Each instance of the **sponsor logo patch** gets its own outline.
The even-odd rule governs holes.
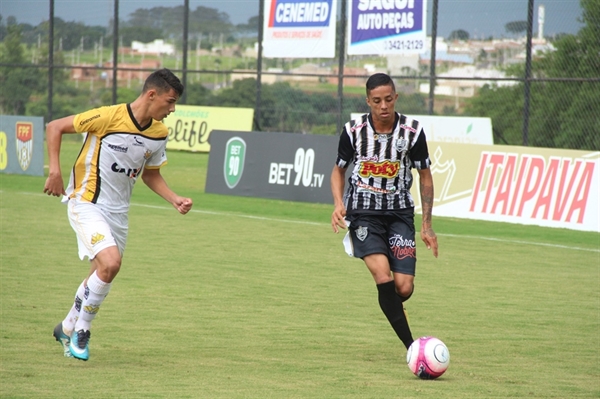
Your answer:
[[[100,118],[100,113],[89,118],[82,121],[81,121],[79,125],[82,126],[98,118]]]
[[[359,181],[357,184],[357,192],[365,192],[377,194],[393,194],[397,193],[397,188],[393,187],[389,189],[377,188]]]
[[[90,314],[97,314],[99,310],[99,305],[88,305],[83,308],[84,312]]]
[[[387,143],[389,139],[389,136],[386,134],[375,134],[374,137],[374,139],[380,143]]]
[[[362,162],[358,174],[363,178],[373,177],[392,178],[397,176],[399,171],[400,165],[398,161],[393,162],[389,161],[379,162],[373,162],[365,161],[367,162]]]
[[[413,127],[403,124],[401,124],[400,127],[402,129],[404,129],[414,133],[416,133],[416,129],[413,128]]]
[[[95,245],[105,239],[105,236],[99,233],[96,233],[92,235],[91,242],[92,245]]]
[[[362,128],[367,125],[367,122],[363,122],[365,123],[358,124],[352,127],[351,130],[353,132],[357,130]]]
[[[122,173],[131,178],[136,178],[141,170],[140,168],[124,168],[120,166],[116,163],[111,164],[111,170],[114,172],[118,173]]]
[[[416,258],[416,249],[415,240],[405,239],[400,235],[396,234],[390,238],[389,241],[390,248],[393,255],[396,259],[401,260],[407,258]]]
[[[124,147],[116,145],[110,144],[108,144],[108,147],[114,151],[125,153],[127,153],[128,149],[128,147]]]

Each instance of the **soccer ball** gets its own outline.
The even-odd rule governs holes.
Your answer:
[[[448,349],[442,341],[434,337],[426,336],[418,339],[413,342],[409,348],[407,354],[407,363],[410,370],[417,376],[422,379],[435,379],[442,375],[448,368],[450,357]]]

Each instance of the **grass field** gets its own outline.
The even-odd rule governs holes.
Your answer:
[[[407,304],[414,336],[435,335],[448,345],[452,359],[447,373],[436,381],[421,381],[411,374],[405,363],[405,350],[379,309],[375,287],[363,263],[344,254],[340,235],[332,234],[329,222],[332,206],[204,194],[207,155],[169,152],[169,164],[163,172],[175,192],[194,198],[194,210],[183,217],[139,182],[135,190],[130,216],[130,235],[122,269],[93,326],[89,362],[63,358],[59,344],[51,336],[53,328],[65,315],[89,266],[77,258],[75,237],[66,219],[66,208],[55,198],[42,195],[44,177],[0,175],[0,398],[510,398],[600,398],[600,234],[565,230],[434,217],[434,227],[439,236],[440,256],[436,260],[419,241],[416,292]],[[65,175],[79,148],[73,140],[62,145]]]

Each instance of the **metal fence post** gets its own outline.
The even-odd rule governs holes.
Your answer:
[[[49,37],[48,60],[48,88],[47,111],[47,123],[53,119],[53,83],[54,61],[54,0],[50,0],[49,5]]]
[[[432,21],[431,45],[430,70],[430,76],[429,99],[429,115],[433,115],[434,111],[434,99],[436,80],[436,50],[437,32],[438,10],[438,0],[433,0]]]
[[[256,86],[256,98],[254,122],[256,128],[259,132],[261,130],[260,126],[261,112],[261,96],[262,74],[262,48],[264,24],[264,2],[261,0],[259,0],[258,37],[257,71]]]
[[[343,0],[341,2],[340,33],[339,41],[338,80],[338,109],[337,128],[336,132],[341,132],[342,127],[344,122],[343,117],[343,80],[344,76],[345,54],[346,28],[346,13],[347,1]]]
[[[187,73],[188,51],[189,22],[189,0],[184,0],[184,9],[183,32],[183,41],[182,48],[183,46],[182,65],[182,82],[184,86],[187,86]],[[182,104],[187,104],[187,92],[185,89],[180,100]]]
[[[528,3],[527,30],[526,57],[524,88],[524,100],[523,123],[523,146],[528,146],[528,134],[529,118],[530,96],[531,61],[532,45],[532,30],[533,20],[534,0],[529,0]]]
[[[114,6],[113,29],[113,71],[112,94],[112,103],[117,105],[117,90],[118,86],[117,83],[118,61],[118,52],[119,42],[118,38],[119,32],[119,0],[114,0]]]

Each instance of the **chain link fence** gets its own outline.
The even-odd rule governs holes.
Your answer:
[[[352,113],[368,111],[364,85],[369,75],[375,72],[386,72],[394,78],[399,96],[397,111],[411,115],[477,116],[491,118],[495,144],[522,145],[556,148],[600,150],[600,4],[595,0],[572,1],[581,10],[580,27],[576,33],[543,35],[543,26],[533,21],[534,0],[506,3],[522,23],[517,29],[485,38],[461,30],[460,18],[443,1],[436,16],[430,13],[431,26],[444,19],[457,26],[446,38],[434,32],[435,50],[411,56],[347,56],[344,51],[343,59],[257,59],[258,18],[252,18],[245,24],[232,25],[226,16],[204,6],[190,11],[188,0],[161,10],[159,19],[153,9],[140,9],[124,18],[120,16],[118,0],[95,3],[98,20],[109,21],[105,27],[65,21],[66,9],[53,9],[54,1],[49,0],[49,18],[37,26],[21,23],[13,17],[3,15],[0,21],[0,112],[5,115],[42,115],[46,121],[102,105],[133,101],[138,95],[146,75],[163,66],[177,72],[187,87],[180,103],[191,105],[255,108],[254,130],[335,135]],[[141,43],[153,43],[157,48],[146,53],[135,49]],[[494,18],[494,15],[475,15],[470,18]]]

